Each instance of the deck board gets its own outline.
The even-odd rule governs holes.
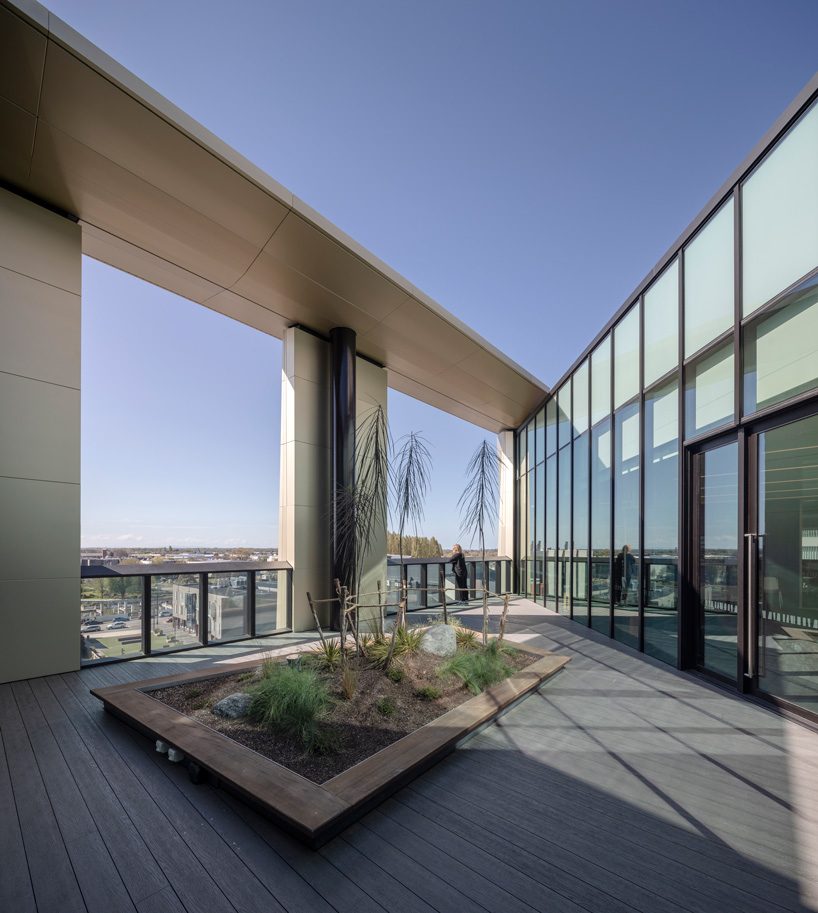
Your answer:
[[[190,783],[185,771],[155,753],[151,742],[106,713],[88,689],[186,671],[262,649],[263,642],[149,658],[0,687],[0,910],[48,913],[201,913],[439,913],[548,911],[552,913],[799,913],[818,910],[818,732],[692,676],[674,671],[557,617],[532,609],[513,615],[508,630],[573,659],[558,677],[317,852],[309,850],[222,789]]]

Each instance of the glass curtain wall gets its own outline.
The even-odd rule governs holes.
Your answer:
[[[681,604],[680,560],[686,547],[690,568],[699,560],[709,596],[699,629],[700,661],[721,672],[733,668],[734,642],[734,613],[721,610],[732,601],[713,594],[733,585],[736,531],[730,526],[730,548],[720,541],[727,534],[713,524],[732,522],[733,502],[721,504],[719,486],[737,449],[715,451],[712,446],[743,422],[752,433],[752,423],[761,412],[767,427],[781,413],[781,433],[775,444],[785,453],[791,426],[787,411],[797,403],[801,414],[818,408],[818,103],[812,105],[703,219],[696,231],[664,258],[656,279],[636,294],[605,335],[558,386],[543,408],[519,430],[517,476],[520,590],[584,624],[672,664],[679,662],[679,632],[702,607]],[[700,450],[710,454],[700,460],[706,503],[684,505],[689,516],[679,516],[683,487],[682,468]],[[702,555],[689,539],[693,516],[699,516],[706,541]],[[808,517],[802,529],[814,529]]]

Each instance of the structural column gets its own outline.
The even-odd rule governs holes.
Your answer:
[[[78,669],[80,658],[80,390],[81,228],[74,222],[0,188],[0,632],[0,682]]]

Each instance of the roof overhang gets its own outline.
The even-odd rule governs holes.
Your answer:
[[[339,325],[355,329],[360,353],[386,366],[389,386],[492,431],[518,426],[548,392],[543,384],[328,221],[41,6],[26,0],[0,2],[0,182],[81,221],[84,253],[279,338],[287,327],[298,323],[322,334]]]

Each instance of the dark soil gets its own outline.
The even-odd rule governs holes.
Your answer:
[[[441,678],[437,672],[444,660],[427,654],[418,653],[393,662],[393,667],[403,670],[403,680],[395,682],[362,659],[352,659],[350,664],[357,665],[358,678],[356,691],[351,700],[346,700],[341,692],[339,671],[323,673],[336,700],[322,727],[333,739],[335,750],[327,754],[308,754],[299,740],[245,719],[227,720],[212,713],[210,708],[224,697],[235,692],[251,690],[260,673],[260,669],[151,691],[151,696],[314,782],[322,783],[438,717],[474,696],[455,678]],[[518,649],[505,660],[515,671],[524,668],[540,657]],[[429,685],[440,690],[441,697],[431,700],[419,698],[415,691]],[[379,712],[378,705],[386,698],[391,699],[395,710],[389,715]]]

